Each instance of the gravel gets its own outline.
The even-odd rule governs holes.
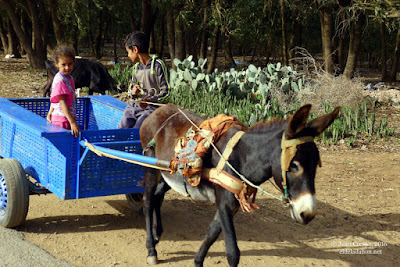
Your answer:
[[[24,240],[24,235],[15,230],[11,229],[4,228],[0,228],[0,244],[1,266],[23,267],[32,266],[38,266],[49,267],[53,266],[68,267],[75,265],[70,264],[63,260],[56,259],[46,251],[35,245]]]

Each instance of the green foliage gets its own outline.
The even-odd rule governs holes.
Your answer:
[[[170,77],[170,83],[172,88],[177,89],[184,87],[194,91],[199,90],[206,90],[209,92],[218,92],[228,96],[233,96],[238,99],[242,99],[251,94],[257,97],[261,105],[266,105],[271,99],[271,90],[280,90],[286,94],[293,93],[299,94],[307,89],[303,88],[304,79],[298,76],[296,71],[289,66],[281,66],[281,63],[274,64],[270,63],[264,68],[256,67],[250,64],[247,69],[240,70],[230,69],[230,71],[220,72],[216,69],[213,73],[208,74],[204,68],[207,60],[200,59],[197,66],[192,60],[192,55],[181,62],[179,59],[174,59],[174,63],[178,70],[171,70]]]
[[[321,141],[327,144],[336,144],[341,139],[348,138],[348,144],[352,146],[357,138],[362,137],[370,138],[374,136],[378,138],[385,138],[389,136],[393,136],[395,129],[388,127],[388,123],[386,118],[382,119],[376,124],[375,114],[369,112],[366,101],[354,108],[342,106],[338,117],[333,123],[321,136]],[[333,111],[334,107],[328,103],[325,103],[325,112],[328,113]],[[316,113],[312,113],[311,119],[317,117]]]
[[[109,70],[109,73],[114,80],[118,83],[127,85],[130,82],[132,73],[132,67],[128,65],[124,66],[126,67],[123,66],[119,63],[118,63],[114,65],[114,68]]]
[[[300,107],[300,103],[291,106],[289,110],[283,111],[281,103],[269,93],[272,88],[279,90],[286,94],[300,94],[308,90],[304,86],[304,77],[298,77],[296,72],[289,67],[282,67],[280,63],[274,64],[269,64],[264,68],[258,68],[251,64],[247,69],[239,71],[232,69],[227,72],[220,72],[216,69],[213,73],[207,74],[205,68],[206,60],[199,59],[197,66],[192,60],[192,56],[182,61],[175,59],[174,63],[177,67],[177,71],[171,70],[170,75],[170,82],[171,88],[168,101],[174,104],[206,118],[210,118],[222,113],[234,115],[242,122],[249,126],[261,120],[265,121],[274,118],[284,118],[292,114]],[[355,108],[342,106],[338,117],[333,123],[320,137],[321,142],[328,144],[335,144],[342,139],[347,139],[348,145],[353,146],[356,140],[361,137],[372,138],[384,138],[394,135],[394,128],[389,128],[386,117],[376,122],[375,115],[368,110],[366,101]],[[117,82],[129,82],[132,71],[130,66],[123,67],[117,63],[114,69],[109,72]],[[324,103],[324,113],[331,113],[335,107],[328,103]],[[311,113],[309,120],[316,118],[317,114]]]
[[[206,118],[210,118],[222,113],[236,116],[242,122],[249,126],[260,120],[266,120],[273,117],[283,117],[284,113],[280,109],[279,103],[272,101],[266,105],[261,105],[253,99],[251,94],[239,99],[234,96],[227,96],[217,91],[209,91],[204,89],[200,90],[190,90],[189,85],[185,86],[181,86],[177,88],[170,93],[169,100],[172,103]]]

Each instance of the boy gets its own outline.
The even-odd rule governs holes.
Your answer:
[[[148,105],[146,102],[160,103],[168,94],[169,87],[168,80],[168,71],[163,61],[154,56],[152,57],[148,54],[149,44],[149,40],[143,32],[134,32],[127,36],[124,43],[128,56],[135,64],[133,68],[132,82],[130,92],[130,97],[136,100],[130,102],[125,109],[118,128],[140,128],[145,118],[149,116],[158,106],[154,105]]]

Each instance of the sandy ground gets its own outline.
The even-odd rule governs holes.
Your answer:
[[[257,203],[261,206],[261,210],[255,212],[253,220],[249,214],[239,213],[235,218],[239,247],[241,251],[241,266],[400,266],[399,254],[400,250],[400,144],[397,138],[384,141],[370,142],[359,142],[356,148],[349,148],[346,143],[331,147],[319,145],[322,159],[322,167],[318,171],[316,182],[318,213],[316,218],[306,226],[297,224],[290,218],[288,210],[278,201],[266,195],[257,196]],[[26,223],[16,229],[29,241],[44,249],[57,258],[65,260],[77,266],[144,266],[146,261],[145,234],[144,217],[128,207],[125,197],[120,195],[87,199],[62,201],[53,195],[30,196],[30,207]],[[188,199],[170,191],[166,196],[162,211],[164,226],[164,233],[158,247],[160,266],[193,266],[193,258],[214,215],[216,209],[212,206],[197,206]],[[19,67],[12,70],[4,65],[14,64],[26,66],[18,61],[9,63],[0,62],[0,97],[21,96],[27,97],[40,96],[39,91],[45,79],[42,74]],[[222,235],[211,248],[205,262],[205,266],[227,266]],[[399,133],[400,110],[392,107],[382,107],[381,112],[389,117],[389,122],[395,123],[396,132]],[[265,183],[262,188],[277,195],[280,193],[269,183]],[[25,79],[28,85],[16,86],[16,82]]]

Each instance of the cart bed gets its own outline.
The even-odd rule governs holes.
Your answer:
[[[20,162],[28,175],[32,177],[43,187],[55,194],[62,199],[74,199],[119,194],[138,193],[143,192],[144,188],[138,185],[142,182],[144,170],[142,166],[104,157],[100,157],[80,146],[79,141],[85,139],[91,143],[126,152],[141,154],[142,151],[138,129],[117,129],[117,125],[123,113],[126,103],[109,96],[92,96],[78,98],[76,103],[77,115],[77,121],[82,131],[80,138],[74,138],[69,131],[47,122],[45,118],[49,109],[49,98],[9,99],[0,98],[0,116],[1,124],[0,155],[5,158],[14,158]]]

